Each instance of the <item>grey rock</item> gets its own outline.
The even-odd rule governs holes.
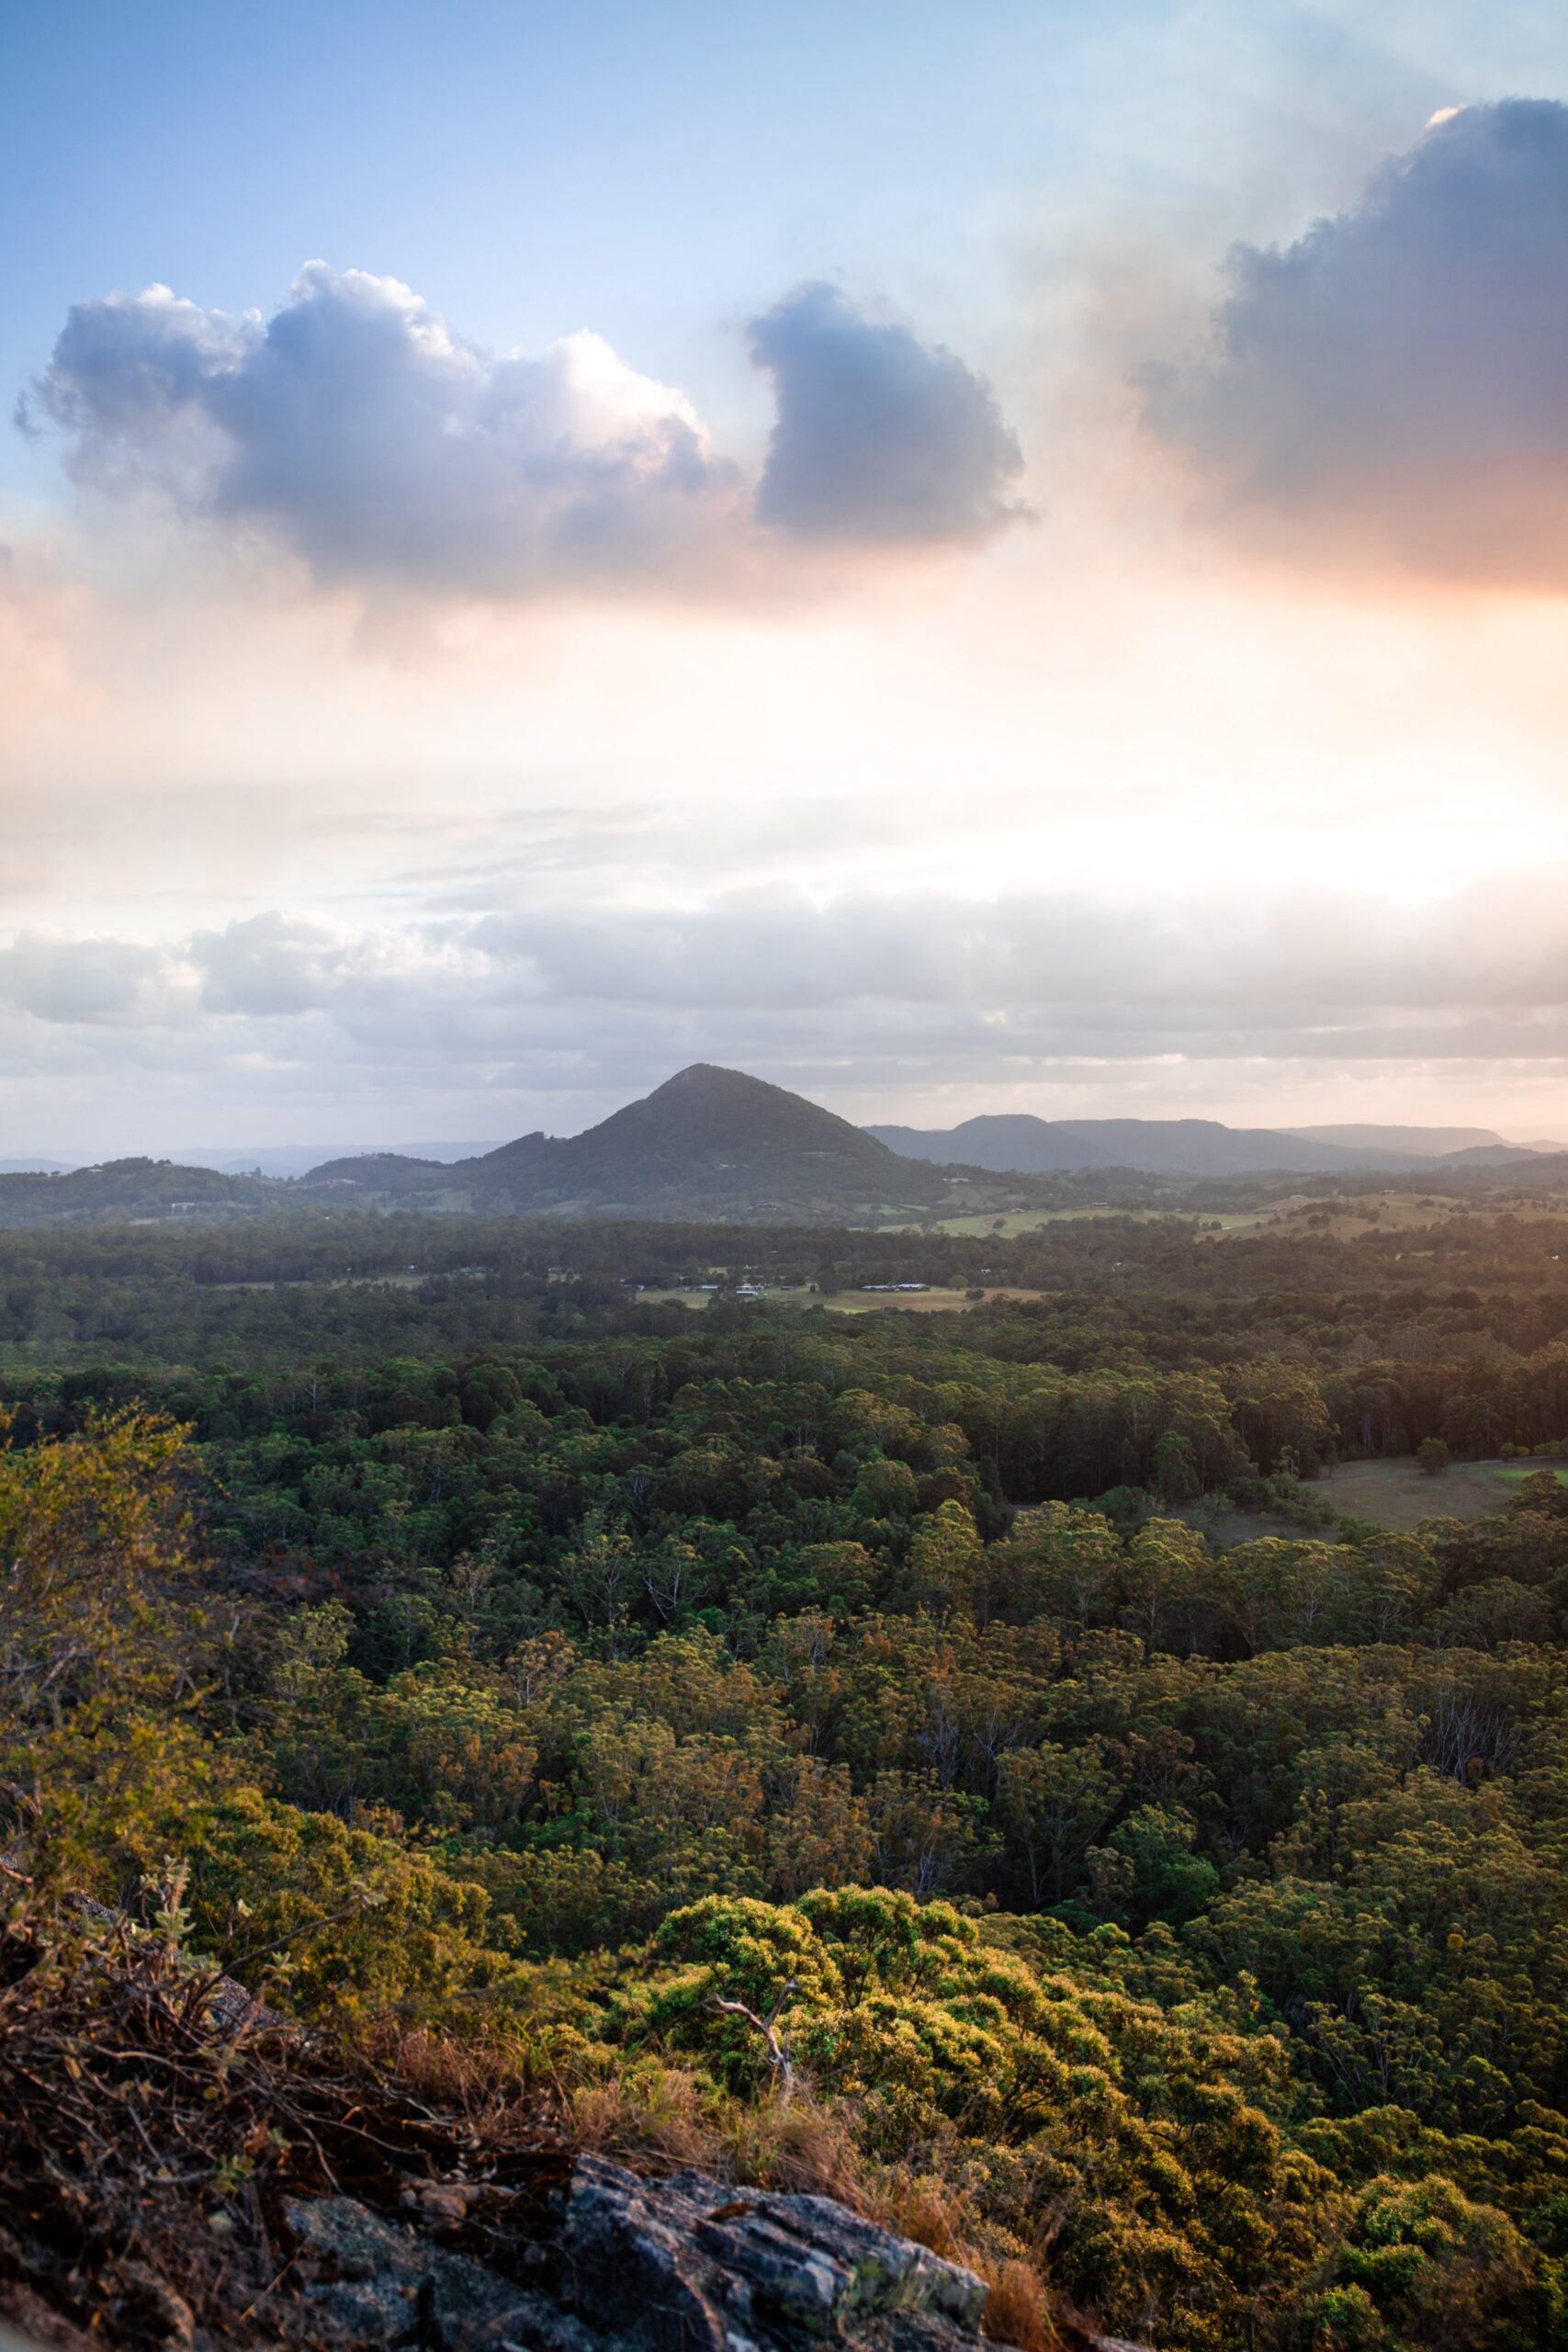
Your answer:
[[[864,2352],[974,2352],[987,2289],[973,2274],[820,2197],[739,2189],[694,2170],[651,2181],[603,2159],[583,2157],[577,2165],[547,2246],[510,2249],[540,2270],[547,2284],[525,2286],[346,2197],[289,2200],[284,2211],[296,2247],[295,2292],[310,2303],[325,2338],[348,2346],[412,2346],[415,2352],[825,2352],[835,2345]]]
[[[735,2188],[693,2170],[651,2182],[600,2159],[582,2158],[573,2177],[561,2239],[565,2290],[581,2314],[635,2352],[794,2352],[824,2341],[901,2352],[950,2352],[974,2341],[987,2290],[976,2276],[819,2197]]]
[[[289,2199],[284,2212],[296,2243],[298,2291],[320,2317],[324,2335],[346,2346],[411,2346],[413,2352],[507,2352],[519,2346],[530,2352],[600,2352],[599,2341],[548,2299],[415,2232],[382,2219],[351,2198]]]

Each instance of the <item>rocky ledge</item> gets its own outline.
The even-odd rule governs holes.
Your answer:
[[[553,2234],[521,2247],[518,2278],[436,2243],[426,2230],[394,2224],[348,2198],[291,2200],[286,2214],[296,2242],[295,2290],[320,2313],[323,2340],[437,2352],[800,2352],[829,2342],[885,2352],[959,2352],[976,2344],[986,2286],[973,2274],[818,2196],[739,2189],[693,2170],[650,2182],[604,2160],[584,2156],[575,2166]]]
[[[291,2201],[287,2213],[295,2242],[294,2290],[317,2317],[322,2342],[348,2346],[405,2346],[412,2352],[824,2352],[827,2346],[856,2346],[856,2352],[974,2352],[987,2290],[973,2273],[866,2221],[826,2197],[739,2189],[694,2170],[649,2181],[604,2159],[582,2157],[575,2166],[554,2233],[521,2247],[518,2278],[439,2245],[425,2230],[394,2224],[346,2197]],[[1085,2352],[1143,2352],[1143,2348],[1074,2328],[1071,2340]]]

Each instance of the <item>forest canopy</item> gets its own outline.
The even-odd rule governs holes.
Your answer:
[[[1520,2346],[1568,2341],[1568,1282],[1557,1271],[1568,1220],[1472,1209],[1409,1243],[1274,1227],[1215,1242],[1192,1219],[1070,1221],[1013,1240],[777,1230],[719,1257],[714,1231],[583,1227],[570,1250],[525,1227],[451,1229],[419,1219],[10,1237],[0,1254],[1,1848],[17,1880],[165,1920],[269,2001],[342,2034],[440,2031],[551,2079],[592,2143],[714,2161],[742,2178],[816,2178],[1111,2327],[1173,2347]],[[1348,1467],[1407,1463],[1430,1503],[1407,1525],[1335,1508]],[[993,1291],[962,1311],[833,1310],[857,1283],[964,1281],[987,1269]],[[1479,1515],[1451,1482],[1484,1458],[1494,1503]]]

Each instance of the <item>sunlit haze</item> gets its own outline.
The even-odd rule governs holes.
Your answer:
[[[747,1069],[859,1119],[946,1125],[976,1113],[1481,1123],[1524,1140],[1568,1126],[1568,17],[1546,6],[897,0],[752,7],[331,1],[245,13],[77,0],[12,20],[0,110],[14,252],[0,342],[16,424],[0,459],[0,679],[7,852],[0,874],[1,1154],[572,1134],[695,1059]]]

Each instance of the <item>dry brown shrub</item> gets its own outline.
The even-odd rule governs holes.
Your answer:
[[[869,2211],[869,2189],[864,2163],[855,2147],[849,2120],[842,2114],[799,2098],[784,2109],[775,2105],[734,2110],[729,2132],[731,2160],[740,2177],[775,2189],[827,2195],[860,2212]]]
[[[281,2288],[288,2267],[276,2232],[281,2200],[294,2195],[351,2194],[386,2211],[450,2190],[433,2218],[460,2224],[486,2199],[514,2226],[524,2200],[548,2199],[569,2170],[553,2113],[508,2109],[502,2135],[482,2134],[462,2110],[443,2109],[365,2057],[227,1997],[217,1973],[189,1963],[173,1942],[118,1920],[28,1901],[0,1928],[0,2316],[21,2320],[44,2342],[37,2312],[50,2312],[58,2345],[85,2329],[129,2352],[203,2337],[214,2346],[313,2347],[310,2310]],[[434,2076],[457,2063],[434,2041],[417,2055]],[[469,2077],[467,2089],[478,2103],[485,2086]],[[472,2226],[489,2227],[488,2204]]]
[[[536,2127],[542,2111],[558,2104],[547,2085],[535,2078],[513,2045],[484,2039],[461,2041],[422,2026],[411,2028],[386,2018],[354,2037],[354,2047],[378,2071],[408,2093],[435,2107],[459,2114],[487,2138],[504,2138],[509,2121]]]
[[[987,2232],[964,2195],[935,2176],[908,2177],[886,2172],[879,2177],[863,2208],[888,2227],[977,2274],[990,2289],[980,2328],[985,2336],[1027,2352],[1066,2352],[1067,2341],[1054,2323],[1048,2292],[1037,2266],[1020,2256],[998,2249],[995,2231]]]
[[[948,2260],[963,2259],[959,2250],[964,2241],[962,2220],[949,2193],[939,2181],[928,2177],[908,2180],[895,2175],[883,2177],[874,2200],[874,2218]]]
[[[848,2119],[807,2098],[751,2107],[716,2097],[697,2075],[682,2069],[644,2064],[626,2075],[578,2086],[570,2095],[569,2132],[576,2147],[621,2157],[640,2169],[693,2166],[727,2180],[795,2192],[805,2191],[831,2196],[859,2211],[870,2211],[870,2191]]]
[[[986,2279],[990,2290],[980,2324],[985,2336],[1027,2352],[1060,2352],[1064,2342],[1053,2321],[1046,2290],[1034,2266],[1016,2257],[997,2263],[981,2259],[970,2263]]]
[[[703,2089],[695,2075],[683,2069],[644,2065],[626,2075],[581,2085],[570,2093],[569,2130],[575,2146],[593,2153],[649,2160],[669,2166],[693,2165],[712,2168],[718,2138],[705,2108]]]

